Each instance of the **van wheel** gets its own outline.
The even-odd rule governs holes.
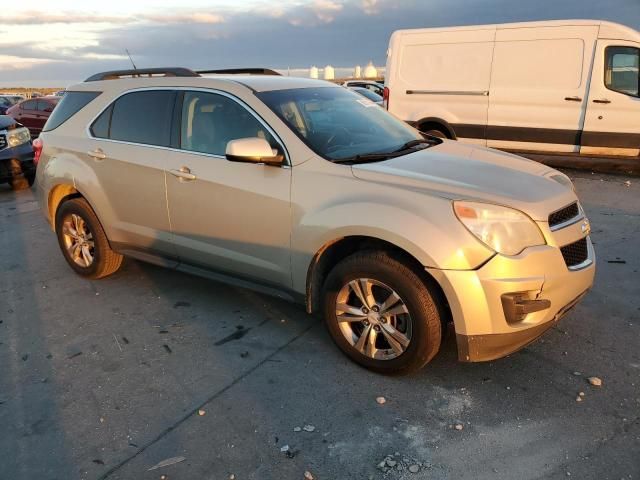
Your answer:
[[[434,128],[421,132],[424,133],[424,134],[443,139],[449,139],[448,135],[444,132],[438,129],[432,129]]]
[[[59,245],[67,262],[75,272],[84,277],[94,279],[105,277],[117,271],[122,263],[124,257],[111,249],[104,231],[97,217],[87,202],[82,198],[76,198],[65,202],[61,205],[56,214],[55,225]]]
[[[422,279],[409,267],[386,252],[368,251],[354,254],[341,261],[330,273],[325,284],[324,299],[324,314],[328,329],[334,341],[345,354],[364,367],[383,373],[409,373],[419,370],[435,356],[441,345],[441,316],[435,297]]]

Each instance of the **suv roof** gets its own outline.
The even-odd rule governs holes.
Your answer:
[[[248,69],[212,70],[197,72],[181,68],[155,68],[143,70],[128,70],[99,73],[90,77],[84,82],[68,88],[67,90],[84,91],[119,91],[138,88],[151,87],[220,87],[220,82],[240,84],[256,92],[301,88],[322,87],[336,87],[333,83],[320,80],[281,76],[274,71],[263,69]]]

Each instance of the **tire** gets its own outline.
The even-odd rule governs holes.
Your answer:
[[[24,190],[29,188],[30,186],[29,180],[21,174],[13,177],[9,181],[10,187],[15,191],[19,191]]]
[[[27,189],[30,185],[27,178],[24,176],[20,162],[16,159],[11,159],[9,165],[11,176],[9,183],[13,191],[18,191]]]
[[[120,267],[124,257],[111,249],[105,233],[95,213],[84,198],[75,198],[62,203],[56,213],[55,226],[59,245],[66,261],[75,272],[81,276],[91,279],[99,279],[115,273]],[[82,242],[84,247],[75,249],[71,246]],[[85,246],[91,258],[91,263],[84,254]],[[83,238],[80,242],[75,240],[71,232],[76,232],[75,238]],[[72,255],[71,250],[76,251],[78,256]],[[69,231],[68,226],[74,229]]]
[[[430,130],[423,131],[424,134],[443,139],[449,139],[448,135],[444,132],[438,129],[428,129]]]
[[[440,304],[430,287],[406,264],[384,251],[363,251],[348,257],[336,265],[330,273],[325,284],[323,299],[323,309],[326,323],[333,340],[344,353],[357,363],[367,368],[381,373],[406,374],[419,370],[437,354],[441,344],[443,315]],[[360,279],[373,285],[369,289],[376,302],[369,302],[371,309],[365,309],[352,285]],[[357,340],[361,340],[366,328],[371,341],[371,332],[378,328],[373,341],[375,348],[366,347],[358,349]],[[403,342],[409,340],[403,350],[399,340],[395,349],[389,340],[391,327],[395,330],[394,335]],[[392,303],[385,308],[385,299],[390,297],[389,290],[399,296],[398,303]],[[389,313],[400,308],[402,303],[406,312],[384,318],[384,310]],[[350,310],[339,315],[351,321],[339,321],[338,309],[340,305]],[[366,320],[358,321],[366,313]],[[378,307],[379,313],[370,313]],[[399,331],[404,337],[397,337]]]

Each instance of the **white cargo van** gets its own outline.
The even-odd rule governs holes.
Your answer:
[[[586,155],[605,155],[638,156],[640,152],[640,110],[639,85],[640,33],[624,26],[604,21],[565,20],[555,21],[395,31],[391,38],[388,53],[385,94],[388,110],[400,118],[434,134],[506,150]]]

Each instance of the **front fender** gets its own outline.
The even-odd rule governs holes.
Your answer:
[[[303,215],[292,231],[292,268],[293,284],[296,291],[304,292],[309,267],[317,253],[322,251],[329,245],[346,237],[358,236],[371,238],[385,241],[405,251],[425,267],[441,269],[469,270],[476,268],[492,256],[493,252],[481,244],[456,220],[449,200],[430,198],[428,204],[433,208],[430,216],[425,216],[422,208],[410,208],[406,205],[394,205],[389,202],[353,201],[331,205]],[[403,191],[402,195],[412,197],[415,193]]]

